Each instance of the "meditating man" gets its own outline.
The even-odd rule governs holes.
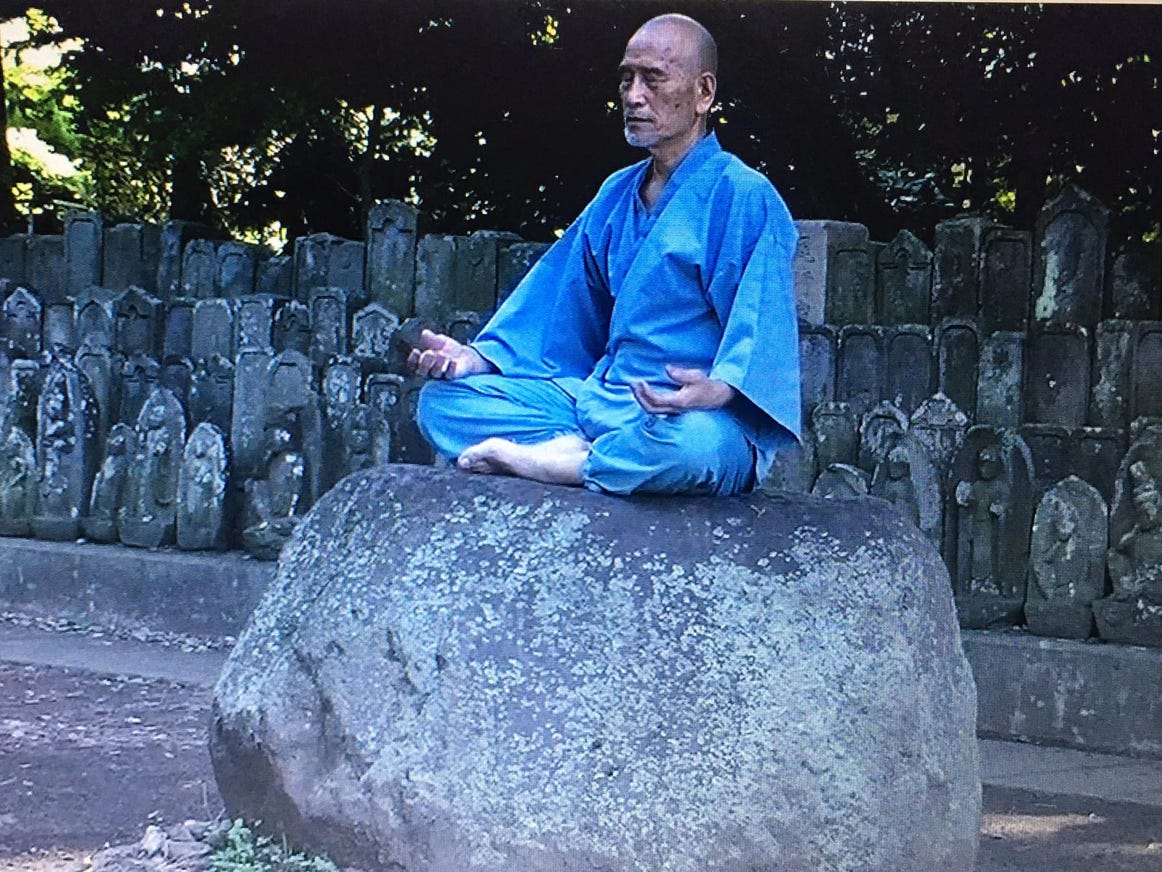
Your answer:
[[[787,208],[767,179],[724,151],[706,125],[716,92],[717,50],[710,33],[688,16],[666,15],[649,20],[630,39],[620,66],[620,92],[627,142],[650,151],[650,158],[613,174],[562,238],[541,259],[469,345],[426,330],[408,361],[416,371],[432,379],[420,394],[419,427],[438,453],[468,472],[514,475],[545,482],[577,485],[612,494],[651,493],[733,494],[750,490],[777,451],[795,443],[800,426],[800,387],[797,326],[790,269],[797,236]]]

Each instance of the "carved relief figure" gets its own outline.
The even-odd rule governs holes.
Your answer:
[[[11,536],[28,535],[37,495],[37,483],[35,450],[31,440],[18,426],[9,426],[0,446],[0,535]]]
[[[1157,483],[1144,462],[1140,460],[1128,467],[1132,483],[1132,502],[1134,510],[1134,525],[1109,549],[1108,562],[1115,599],[1126,601],[1143,597],[1162,604],[1162,500]]]
[[[125,485],[130,466],[134,461],[137,445],[133,429],[124,423],[114,425],[110,432],[106,446],[106,456],[94,480],[91,494],[89,515],[82,523],[87,538],[99,542],[112,542],[118,539],[118,518],[125,493]]]
[[[306,466],[304,455],[295,448],[290,422],[284,420],[271,425],[266,432],[264,478],[250,479],[245,483],[247,526],[243,532],[243,545],[251,555],[261,560],[275,560],[299,521],[298,516],[304,495]]]
[[[1001,593],[998,581],[998,562],[1001,525],[1008,507],[1009,492],[998,450],[993,446],[986,446],[979,451],[977,458],[977,477],[975,481],[961,481],[956,485],[955,496],[957,504],[969,510],[960,516],[959,534],[961,559],[967,571],[962,577],[969,579],[969,590]]]

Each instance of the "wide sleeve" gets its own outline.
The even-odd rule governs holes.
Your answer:
[[[800,366],[798,328],[791,266],[797,234],[788,212],[773,190],[748,190],[735,197],[728,211],[715,224],[722,233],[708,291],[710,302],[723,327],[722,340],[714,358],[710,376],[730,384],[761,411],[795,435],[801,435]]]
[[[537,263],[483,328],[471,345],[502,374],[521,377],[587,377],[603,353],[608,337],[612,298],[592,251],[586,230],[594,210],[591,205]]]

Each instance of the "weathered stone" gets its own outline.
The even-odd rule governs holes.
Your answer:
[[[31,531],[31,521],[36,508],[38,489],[37,463],[35,446],[26,432],[14,423],[4,424],[2,439],[0,443],[0,536],[27,536]]]
[[[1100,319],[1104,279],[1108,210],[1096,198],[1071,184],[1055,199],[1045,205],[1038,217],[1035,230],[1036,246],[1033,281],[1034,298],[1032,317],[1037,323],[1055,326],[1078,325],[1092,329]]]
[[[152,392],[142,407],[136,423],[137,452],[127,478],[124,498],[119,515],[119,534],[122,543],[135,547],[156,548],[173,543],[175,538],[178,488],[185,437],[184,411],[174,396],[167,390],[159,388]]]
[[[308,460],[301,447],[300,421],[292,411],[279,415],[269,422],[264,437],[264,452],[261,477],[247,479],[245,484],[246,506],[242,539],[244,547],[252,557],[262,560],[275,560],[297,526],[301,515],[308,506],[306,474]]]
[[[458,311],[450,313],[447,324],[446,334],[461,343],[466,344],[471,342],[479,332],[485,320],[484,316],[480,312],[466,311]]]
[[[276,307],[272,331],[274,353],[292,350],[305,355],[309,354],[311,342],[310,310],[308,306],[297,301],[288,301]]]
[[[227,545],[225,501],[228,470],[226,441],[221,429],[209,423],[201,423],[194,430],[185,446],[179,478],[176,517],[176,542],[178,547],[185,550],[206,550],[223,548]]]
[[[214,355],[200,361],[195,366],[190,390],[189,411],[191,424],[206,422],[213,424],[224,432],[230,432],[233,412],[234,363],[219,355]]]
[[[939,474],[922,446],[915,438],[905,434],[892,441],[883,459],[877,466],[872,476],[869,493],[892,503],[905,518],[919,529],[937,548],[941,544],[943,529],[943,487]]]
[[[403,317],[411,315],[414,307],[417,232],[419,217],[418,212],[414,207],[399,201],[389,200],[375,203],[369,212],[366,236],[367,243],[366,286],[370,298]]]
[[[74,296],[91,285],[102,285],[103,246],[106,221],[99,213],[91,212],[72,211],[66,215],[62,240],[63,272],[60,290],[63,294]],[[34,243],[45,237],[33,237]],[[45,289],[38,288],[43,294]]]
[[[523,242],[514,242],[501,248],[498,265],[498,303],[504,301],[551,247],[549,243]]]
[[[8,424],[18,426],[31,438],[35,438],[38,431],[38,405],[46,374],[44,369],[38,361],[27,359],[16,359],[9,364],[2,416]]]
[[[229,814],[266,821],[344,863],[370,868],[553,872],[574,868],[732,872],[761,868],[969,872],[973,865],[980,825],[974,687],[960,648],[944,570],[922,538],[878,500],[836,503],[804,497],[651,501],[619,500],[526,482],[394,467],[346,478],[309,517],[282,556],[279,576],[234,650],[215,692],[212,760]]]
[[[826,225],[826,323],[842,325],[853,324],[871,324],[875,319],[875,261],[867,239],[867,230],[863,225],[834,222],[822,222]]]
[[[185,298],[174,298],[165,304],[165,316],[162,335],[162,357],[177,356],[192,358],[193,349],[194,309],[195,301]]]
[[[975,318],[979,310],[979,287],[982,244],[986,231],[993,226],[987,219],[979,217],[967,217],[940,221],[935,228],[935,243],[933,289],[931,315],[934,323],[947,318]]]
[[[417,251],[415,311],[418,316],[444,320],[453,311],[470,310],[484,312],[492,309],[496,302],[497,268],[497,242],[493,239],[476,236],[466,237],[430,235],[420,240]]]
[[[330,488],[350,470],[346,450],[348,434],[348,418],[360,401],[361,371],[353,359],[346,357],[336,357],[324,370],[322,382],[322,395],[325,418],[323,461],[324,467],[321,486],[324,491]]]
[[[946,563],[950,570],[961,627],[986,628],[1019,623],[1023,609],[1029,549],[1029,534],[1033,511],[1033,488],[1030,451],[1021,438],[1014,433],[978,425],[969,430],[953,464],[949,479],[949,492],[946,507]]]
[[[162,328],[161,322],[163,311],[161,300],[136,287],[132,287],[117,296],[112,303],[116,327],[114,349],[117,353],[127,356],[138,355],[157,355]]]
[[[1129,409],[1131,393],[1132,371],[1131,341],[1134,327],[1129,321],[1115,320],[1105,320],[1098,325],[1096,333],[1096,346],[1092,387],[1088,411],[1088,420],[1091,425],[1102,427],[1127,427],[1130,419]]]
[[[215,292],[218,297],[237,298],[255,294],[256,278],[262,247],[258,245],[230,241],[220,243],[217,249],[217,258],[215,268]]]
[[[827,325],[812,325],[801,323],[799,335],[802,411],[804,419],[809,418],[812,410],[821,403],[833,401],[835,396],[837,329]]]
[[[348,354],[348,299],[346,291],[340,288],[326,287],[317,287],[310,292],[310,314],[311,334],[310,359],[313,364],[320,369],[324,368],[333,356]]]
[[[392,340],[400,325],[398,317],[392,312],[380,304],[372,302],[353,315],[351,344],[353,355],[361,361],[369,363],[379,361],[386,363],[390,355]]]
[[[97,409],[87,378],[72,362],[58,359],[51,364],[40,395],[37,416],[37,461],[39,480],[37,508],[31,524],[35,538],[57,541],[74,541],[80,534],[79,520],[87,505],[91,486],[96,469]]]
[[[197,238],[187,242],[183,251],[180,284],[180,296],[196,299],[204,299],[213,298],[216,293],[217,262],[217,250],[219,243],[210,239]]]
[[[82,518],[82,528],[86,538],[93,542],[110,543],[119,541],[119,519],[126,492],[125,487],[131,468],[135,464],[138,449],[136,432],[130,424],[118,423],[113,425],[106,441],[105,456],[93,482],[87,516]]]
[[[114,291],[123,291],[131,287],[138,287],[149,293],[154,291],[157,279],[161,249],[161,228],[155,225],[121,223],[104,228],[103,263],[100,284]]]
[[[812,412],[811,421],[811,428],[815,436],[817,468],[821,471],[836,463],[854,465],[858,457],[859,434],[858,427],[860,418],[848,404],[840,402],[820,403]]]
[[[885,397],[910,416],[933,391],[935,379],[935,367],[931,333],[927,327],[920,325],[900,325],[887,331],[885,336],[886,354],[886,378]]]
[[[1037,508],[1032,527],[1030,575],[1026,596],[1025,615],[1029,630],[1037,635],[1084,640],[1093,634],[1094,624],[1092,603],[1104,594],[1106,553],[1108,533],[1108,512],[1105,502],[1097,490],[1077,477],[1071,476],[1062,481],[1043,496]]]
[[[1073,470],[1073,446],[1072,431],[1062,426],[1053,424],[1024,424],[1019,431],[1021,436],[1029,448],[1032,460],[1032,471],[1035,499],[1039,499],[1044,492],[1070,475]]]
[[[79,348],[89,347],[104,348],[110,351],[114,349],[116,334],[116,319],[114,310],[115,294],[107,289],[94,286],[84,290],[76,296],[74,306],[77,341]]]
[[[1089,334],[1083,327],[1054,327],[1032,330],[1028,337],[1025,359],[1024,420],[1030,423],[1054,423],[1071,428],[1085,425],[1089,402],[1091,365]]]
[[[235,301],[224,299],[198,300],[194,307],[192,343],[192,358],[196,363],[210,358],[216,355],[229,359],[234,359],[235,351],[233,344],[235,335]]]
[[[288,299],[292,297],[294,292],[294,262],[291,256],[275,256],[259,261],[255,284],[256,292],[260,294],[267,294],[280,299]]]
[[[159,385],[160,375],[160,364],[154,359],[146,355],[136,355],[123,361],[120,372],[119,407],[117,420],[124,423],[135,424],[145,403]]]
[[[193,376],[195,368],[191,359],[179,356],[172,356],[162,360],[159,377],[159,386],[171,392],[178,401],[182,408],[184,413],[188,413],[190,398],[192,391]]]
[[[363,402],[382,416],[389,430],[389,441],[391,448],[390,460],[398,451],[395,447],[400,437],[400,426],[406,415],[401,407],[405,400],[405,377],[392,373],[372,373],[366,377],[363,387]]]
[[[978,321],[985,332],[1000,331],[1023,331],[1027,329],[1030,303],[1032,238],[1030,233],[1002,227],[992,227],[984,231],[981,255]]]
[[[805,430],[801,439],[777,452],[771,465],[757,485],[759,491],[770,494],[779,491],[787,491],[795,493],[810,493],[817,476],[817,465],[815,447],[815,435],[809,430]]]
[[[121,406],[121,376],[123,361],[119,356],[115,357],[106,347],[84,345],[75,355],[74,362],[87,378],[97,407],[97,431],[102,437],[119,418]]]
[[[872,326],[848,325],[841,328],[839,337],[836,385],[836,399],[849,404],[858,416],[884,398],[886,389],[886,361],[884,351],[884,328]]]
[[[946,319],[938,326],[935,337],[939,391],[947,396],[968,414],[975,414],[980,364],[980,333],[974,321],[965,319]]]
[[[404,463],[429,465],[434,462],[435,456],[431,446],[421,433],[416,422],[419,396],[425,382],[422,377],[413,376],[405,379],[403,385],[403,402],[394,407],[394,420],[391,420],[393,461]]]
[[[908,415],[888,401],[882,401],[863,414],[860,423],[860,439],[857,465],[870,475],[885,458],[889,450],[907,431],[909,423]]]
[[[5,278],[18,285],[24,284],[27,280],[27,247],[29,238],[28,234],[16,234],[0,238],[0,278]]]
[[[976,396],[976,421],[982,424],[1012,429],[1019,426],[1023,404],[1022,398],[1024,349],[1024,334],[1010,331],[997,331],[985,337],[981,349]]]
[[[1128,448],[1128,435],[1125,429],[1084,427],[1073,432],[1073,457],[1070,468],[1073,473],[1095,487],[1108,504],[1113,498],[1119,465]]]
[[[326,286],[339,287],[347,291],[351,298],[364,299],[364,282],[366,247],[362,241],[343,240],[332,249],[329,260]]]
[[[877,322],[885,325],[930,324],[930,312],[933,259],[931,252],[913,233],[901,229],[891,244],[887,245],[877,256]]]
[[[1128,247],[1118,252],[1113,261],[1108,280],[1109,311],[1112,318],[1132,320],[1155,320],[1160,317],[1158,288],[1162,285],[1162,246],[1155,242],[1150,244]]]
[[[42,307],[38,298],[26,288],[16,287],[3,302],[0,335],[0,354],[6,353],[12,358],[35,358],[41,353],[42,325]]]
[[[1130,416],[1131,420],[1143,417],[1162,417],[1162,322],[1140,322],[1134,326],[1131,342],[1131,359]]]
[[[159,245],[159,258],[155,285],[156,293],[161,299],[168,301],[185,295],[182,283],[183,254],[187,243],[194,239],[206,237],[212,235],[211,228],[194,222],[176,220],[167,222],[161,229]]]
[[[51,304],[43,308],[42,348],[52,356],[59,357],[74,354],[78,347],[78,341],[75,320],[73,301],[66,301]]]
[[[269,371],[273,358],[268,352],[257,350],[247,350],[239,353],[234,369],[232,413],[229,431],[231,443],[231,456],[232,472],[241,477],[257,475],[263,461],[267,400],[269,388]]]
[[[28,285],[39,297],[44,305],[48,305],[63,302],[80,291],[84,286],[66,286],[65,281],[65,248],[63,236],[38,234],[30,237],[28,242],[26,268]]]
[[[238,350],[250,348],[273,351],[272,339],[275,302],[274,297],[263,295],[238,296],[235,305],[235,331],[234,348]]]
[[[356,404],[345,418],[343,434],[342,451],[344,462],[343,476],[389,463],[391,446],[389,425],[384,416],[377,410],[365,404]]]
[[[834,463],[829,465],[820,472],[811,490],[811,494],[826,499],[837,499],[844,500],[858,498],[869,494],[870,475],[863,470],[851,465],[839,463]]]

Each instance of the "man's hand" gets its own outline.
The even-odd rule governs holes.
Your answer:
[[[421,333],[418,343],[409,354],[408,365],[411,370],[427,378],[454,379],[473,374],[490,372],[492,368],[482,356],[469,346],[463,344],[448,336],[424,329]]]
[[[724,408],[734,397],[737,391],[724,381],[710,378],[703,370],[667,365],[666,370],[668,377],[680,386],[676,391],[660,391],[643,382],[635,383],[632,388],[635,397],[644,410],[652,414],[676,414],[686,411]]]

